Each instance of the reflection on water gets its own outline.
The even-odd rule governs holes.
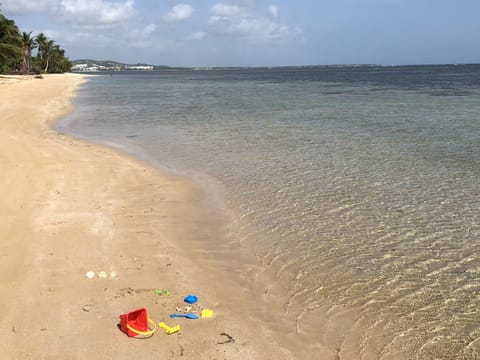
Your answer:
[[[300,357],[311,358],[319,343],[331,343],[339,358],[394,359],[475,359],[480,356],[480,216],[480,67],[452,67],[302,69],[274,71],[214,72],[189,72],[121,75],[95,79],[85,86],[79,97],[80,110],[69,119],[69,131],[95,139],[114,140],[140,147],[164,166],[198,179],[204,173],[221,185],[225,192],[225,205],[235,220],[237,245],[247,254],[254,253],[256,260],[244,265],[233,262],[237,249],[222,248],[223,254],[217,265],[241,269],[239,278],[264,300],[258,311],[264,311],[266,322],[283,338],[282,343]],[[274,322],[266,320],[273,310],[277,315]]]

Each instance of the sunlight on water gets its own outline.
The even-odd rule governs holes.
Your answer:
[[[122,75],[92,80],[79,96],[80,109],[68,121],[69,131],[96,140],[113,140],[140,147],[164,167],[198,178],[206,174],[225,189],[225,207],[231,212],[236,225],[238,246],[246,253],[254,253],[256,260],[240,269],[239,280],[249,284],[264,300],[266,315],[274,303],[282,316],[270,325],[286,339],[283,343],[300,357],[309,358],[319,342],[332,343],[340,358],[393,359],[476,359],[480,354],[480,216],[480,66],[460,78],[453,67],[438,75],[438,67],[424,67],[416,75],[412,69],[363,69],[336,69],[300,71],[285,70],[272,74],[266,72],[194,72]],[[234,266],[235,250],[224,249],[222,267]]]

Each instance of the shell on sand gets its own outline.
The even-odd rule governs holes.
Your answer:
[[[93,271],[88,271],[85,275],[86,278],[90,279],[94,278],[95,274]]]

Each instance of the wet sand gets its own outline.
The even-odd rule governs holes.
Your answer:
[[[202,207],[206,196],[185,179],[161,173],[139,161],[109,149],[71,138],[52,130],[53,124],[72,109],[70,100],[85,77],[75,75],[47,75],[44,79],[24,78],[0,78],[0,187],[2,194],[0,205],[0,335],[3,359],[126,359],[138,358],[235,359],[286,359],[294,357],[276,343],[273,334],[249,313],[254,302],[241,297],[243,293],[230,282],[227,275],[209,268],[200,251],[191,251],[187,246],[199,232],[205,237],[217,224],[206,219]],[[181,326],[181,333],[169,335],[160,330],[151,338],[143,340],[128,337],[118,329],[119,314],[143,307],[154,321]],[[188,293],[199,296],[199,305],[214,310],[214,318],[200,320],[170,319],[169,314],[188,305],[182,301]],[[155,289],[169,289],[172,295],[156,295]],[[319,351],[318,356],[331,359],[329,352]],[[87,279],[84,275],[89,271],[95,272],[95,278]],[[98,278],[97,273],[105,271],[107,278]]]

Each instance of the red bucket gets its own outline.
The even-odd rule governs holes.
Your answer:
[[[148,318],[146,308],[141,308],[125,314],[120,314],[120,329],[130,337],[134,337],[139,335],[146,336],[150,336],[154,333],[156,329],[156,325],[152,320]],[[152,324],[152,329],[149,329],[149,324]]]

